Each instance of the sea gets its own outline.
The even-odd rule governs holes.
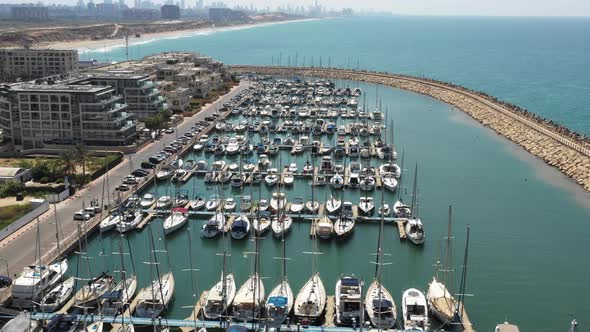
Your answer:
[[[453,206],[453,263],[451,267],[453,292],[458,294],[468,225],[471,233],[468,253],[465,304],[476,331],[493,330],[495,325],[506,320],[516,323],[525,331],[565,331],[574,316],[582,326],[588,323],[590,285],[587,281],[590,270],[587,254],[590,250],[590,195],[562,174],[449,105],[415,93],[352,81],[336,81],[339,87],[361,87],[371,108],[380,100],[389,120],[393,120],[394,138],[400,158],[403,154],[402,196],[409,200],[417,164],[420,212],[428,237],[423,248],[398,239],[397,227],[388,223],[384,228],[385,262],[382,278],[401,310],[401,295],[406,288],[415,287],[426,291],[433,276],[442,274],[436,266],[444,259],[449,204]],[[131,41],[129,52],[130,58],[138,58],[152,53],[175,50],[198,51],[229,64],[266,64],[331,66],[389,71],[444,80],[489,93],[585,134],[590,134],[590,55],[590,18],[550,18],[410,17],[394,16],[337,18],[196,33],[181,37]],[[223,247],[229,250],[228,269],[235,274],[238,287],[247,279],[253,269],[252,242],[202,238],[198,235],[202,220],[192,220],[188,228],[167,236],[162,232],[162,219],[156,219],[147,229],[129,234],[122,242],[115,234],[93,235],[88,241],[88,253],[95,258],[90,264],[71,256],[72,272],[84,276],[95,275],[104,270],[120,270],[118,259],[111,256],[122,248],[133,255],[125,255],[126,269],[136,269],[141,287],[154,279],[155,265],[142,263],[150,261],[151,238],[157,248],[160,272],[173,269],[176,281],[175,297],[167,316],[174,318],[187,318],[200,292],[213,286],[220,278]],[[317,249],[319,255],[305,254],[314,250],[307,223],[297,223],[286,238],[288,278],[295,293],[306,282],[316,265],[329,294],[333,294],[336,279],[344,274],[355,274],[369,284],[374,277],[378,226],[374,224],[358,224],[352,237],[345,241],[319,241]],[[268,235],[261,242],[261,271],[267,294],[276,284],[280,275],[281,242]],[[163,182],[146,191],[173,194],[180,190],[208,195],[219,190],[227,196],[240,196],[229,188],[219,189],[206,186],[202,178],[194,178],[179,188]],[[94,58],[101,61],[123,61],[126,57],[124,46],[82,50],[81,58]],[[311,187],[305,180],[298,180],[286,193],[288,198],[312,196]],[[302,168],[306,157],[292,157],[287,152],[281,159],[283,166],[294,161]],[[326,187],[313,192],[319,201],[331,194]],[[358,204],[359,192],[349,192],[343,197]],[[191,153],[184,158],[198,160],[212,158]],[[265,199],[271,192],[262,185],[261,194]],[[381,194],[376,190],[373,194],[378,208]],[[258,187],[253,187],[251,197],[258,199]],[[395,196],[388,193],[384,200],[391,203]]]

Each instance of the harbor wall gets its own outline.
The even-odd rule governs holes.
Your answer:
[[[548,164],[558,169],[588,191],[590,191],[590,139],[584,135],[578,134],[568,129],[516,106],[499,100],[484,93],[475,91],[449,83],[436,81],[425,78],[413,77],[391,73],[331,68],[234,65],[229,67],[235,75],[252,73],[290,77],[294,76],[313,77],[359,81],[380,84],[426,95],[451,105],[464,112],[483,125],[490,128],[543,160]]]

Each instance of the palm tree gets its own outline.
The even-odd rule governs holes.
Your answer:
[[[83,172],[82,180],[82,184],[85,184],[86,172],[86,167],[87,163],[90,158],[90,155],[84,143],[80,143],[75,146],[75,158],[78,164],[82,166]]]
[[[70,176],[75,170],[76,165],[77,163],[76,156],[72,151],[68,150],[67,150],[62,153],[61,154],[59,160],[57,161],[58,167],[60,167],[65,176]]]

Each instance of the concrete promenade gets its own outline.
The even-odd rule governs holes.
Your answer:
[[[41,247],[40,251],[43,256],[55,251],[57,246],[55,221],[57,212],[60,231],[60,242],[66,242],[76,236],[79,222],[72,219],[73,214],[84,206],[88,206],[91,199],[96,199],[100,202],[104,192],[106,205],[106,194],[114,192],[116,187],[122,183],[122,179],[140,166],[141,162],[146,160],[151,156],[162,150],[164,146],[168,145],[177,138],[177,134],[181,134],[189,130],[191,126],[200,121],[220,108],[222,104],[228,101],[249,86],[248,82],[243,82],[238,86],[234,87],[230,92],[211,104],[207,105],[199,112],[191,117],[184,118],[183,122],[179,124],[175,133],[171,134],[166,134],[159,140],[147,145],[135,153],[126,155],[124,160],[113,169],[108,172],[108,188],[106,184],[106,174],[88,184],[73,196],[57,204],[39,218],[40,240]],[[0,257],[7,260],[10,275],[19,274],[25,266],[32,264],[36,260],[35,256],[37,229],[37,222],[34,220],[5,239],[0,244]],[[111,202],[115,199],[111,193]]]
[[[289,77],[296,75],[306,77],[320,77],[330,79],[354,80],[385,85],[418,93],[429,96],[451,105],[466,113],[477,121],[501,135],[519,145],[529,152],[543,160],[548,164],[558,169],[588,191],[590,191],[590,144],[567,136],[549,126],[510,109],[504,105],[494,102],[475,93],[439,82],[389,73],[385,73],[333,68],[236,65],[230,67],[234,73],[256,73]]]

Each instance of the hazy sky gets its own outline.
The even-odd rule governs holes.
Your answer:
[[[368,8],[390,11],[396,14],[407,15],[472,15],[495,16],[590,16],[590,0],[455,0],[318,0],[319,4],[332,8],[350,7],[355,9]],[[228,5],[232,6],[236,4],[245,5],[253,4],[261,9],[267,6],[274,8],[279,5],[312,5],[315,0],[224,0]],[[73,4],[78,0],[43,0],[42,3],[66,3]],[[1,3],[36,2],[35,0],[0,0]],[[197,0],[185,0],[189,5]],[[164,2],[164,0],[152,0],[156,2]],[[205,0],[206,4],[215,0]],[[131,6],[133,1],[127,0]],[[103,0],[93,0],[97,3]]]

